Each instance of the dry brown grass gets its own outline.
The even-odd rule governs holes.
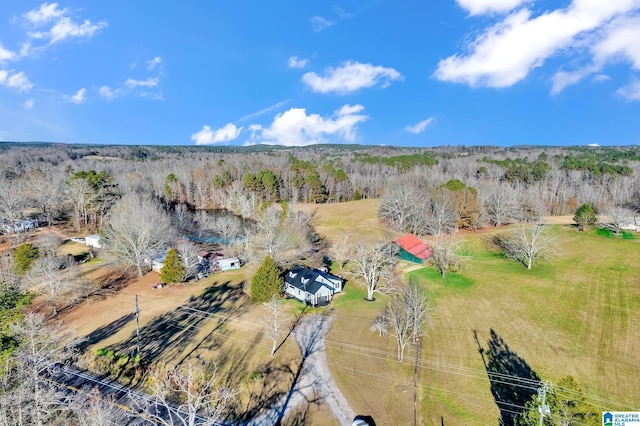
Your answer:
[[[363,200],[331,204],[300,204],[300,209],[308,213],[315,212],[315,220],[314,225],[317,233],[326,239],[330,242],[335,242],[339,236],[346,234],[350,234],[355,238],[364,238],[376,241],[387,241],[396,235],[387,229],[378,217],[378,211],[379,203],[377,199],[366,199]]]
[[[470,260],[462,274],[474,283],[468,288],[449,287],[437,279],[427,283],[433,302],[431,321],[423,343],[419,376],[419,424],[439,424],[442,416],[447,424],[496,425],[499,414],[474,334],[477,330],[479,343],[486,348],[491,328],[540,376],[553,382],[571,373],[589,394],[640,407],[640,367],[636,364],[640,332],[640,276],[637,266],[640,261],[639,240],[617,240],[579,233],[569,226],[555,228],[559,241],[560,260],[535,266],[532,271],[487,249],[486,239],[503,230],[493,228],[481,233],[459,233]],[[224,295],[253,274],[251,270],[242,270],[194,284],[151,290],[150,285],[158,277],[150,274],[135,281],[108,299],[79,307],[60,315],[68,324],[74,323],[80,334],[90,334],[97,329],[106,328],[134,311],[134,294],[140,295],[142,329],[168,332],[154,356],[164,362],[176,362],[188,354],[218,360],[223,371],[242,388],[238,412],[249,412],[269,396],[286,390],[300,361],[298,349],[291,339],[271,361],[268,344],[260,324],[263,306],[250,304],[246,298],[225,299]],[[333,377],[357,414],[372,415],[379,424],[413,424],[413,381],[412,350],[408,348],[406,365],[395,362],[395,342],[369,331],[370,324],[383,307],[385,298],[381,295],[375,303],[365,302],[363,290],[348,282],[345,292],[326,308],[336,314],[327,339],[327,355]],[[301,206],[308,211],[316,211],[316,230],[329,241],[346,232],[385,241],[392,237],[377,218],[377,200],[365,200],[351,203]],[[178,307],[194,302],[209,287],[219,302],[214,315],[201,319],[182,315]],[[90,347],[132,347],[135,325],[131,320]],[[290,423],[303,419],[305,424],[330,424],[333,420],[323,405],[302,409]],[[269,370],[264,380],[251,381],[251,372]],[[602,402],[601,409],[617,409],[608,402]],[[149,343],[159,336],[152,333],[147,336]],[[290,304],[288,309],[295,310],[298,305]]]

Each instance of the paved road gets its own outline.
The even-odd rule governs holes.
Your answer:
[[[117,418],[117,425],[124,425],[131,426],[157,424],[141,414],[141,410],[133,400],[137,400],[138,404],[151,403],[151,398],[145,394],[136,392],[127,387],[107,379],[101,378],[86,372],[65,366],[61,366],[52,373],[48,379],[59,385],[59,387],[69,393],[77,393],[88,394],[92,388],[99,390],[103,400],[109,402],[122,411],[124,415]],[[175,414],[168,413],[166,409],[158,407],[154,414],[163,419],[168,420],[172,416],[175,424],[184,424]],[[193,424],[201,425],[222,426],[222,424],[213,422],[203,417],[196,416]],[[185,418],[185,412],[179,416]]]

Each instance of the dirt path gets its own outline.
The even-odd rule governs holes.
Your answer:
[[[270,426],[276,424],[288,414],[293,412],[298,405],[311,403],[320,399],[327,405],[340,424],[347,425],[351,423],[355,413],[348,404],[332,378],[327,364],[324,341],[325,336],[329,329],[332,318],[326,315],[313,315],[303,319],[293,333],[295,339],[301,350],[303,359],[299,372],[289,393],[286,395],[266,412],[248,422],[246,426]]]

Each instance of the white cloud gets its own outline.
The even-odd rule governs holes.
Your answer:
[[[85,37],[89,38],[93,36],[95,32],[107,26],[106,22],[101,21],[95,24],[88,20],[85,20],[81,25],[73,21],[68,17],[63,17],[57,21],[55,25],[51,29],[49,33],[50,40],[50,44],[72,37]]]
[[[560,71],[554,74],[552,78],[552,86],[551,93],[556,94],[562,91],[566,87],[577,83],[581,80],[588,74],[591,72],[589,69],[582,69],[571,72]]]
[[[231,141],[237,138],[240,134],[242,130],[242,127],[238,128],[234,123],[229,123],[221,128],[213,131],[208,125],[204,125],[202,129],[191,136],[191,140],[196,142],[196,145],[205,145]]]
[[[459,6],[468,11],[470,15],[476,15],[492,13],[506,13],[525,3],[532,1],[533,0],[456,0]]]
[[[399,72],[392,68],[387,68],[370,64],[364,64],[352,61],[348,61],[340,67],[336,68],[326,68],[324,76],[320,76],[314,72],[305,73],[301,80],[308,85],[314,92],[323,93],[327,93],[334,92],[340,94],[344,94],[354,92],[360,89],[380,85],[384,88],[389,86],[393,80],[401,80],[403,77]]]
[[[310,21],[314,32],[319,32],[324,30],[334,25],[336,23],[325,18],[320,16],[315,16],[310,19]]]
[[[616,93],[621,96],[628,101],[640,101],[640,81],[635,81],[627,85],[618,89]]]
[[[295,68],[299,69],[303,68],[308,64],[309,60],[308,59],[300,58],[296,57],[298,56],[291,56],[288,60],[288,67],[291,68]]]
[[[23,108],[27,110],[28,110],[32,109],[35,105],[35,101],[32,97],[31,99],[28,99],[23,102]]]
[[[149,70],[153,70],[159,65],[162,63],[162,58],[158,56],[155,57],[151,59],[146,62],[148,71]]]
[[[635,69],[640,69],[640,16],[624,16],[612,21],[605,29],[603,38],[592,48],[594,56],[594,62],[597,64],[603,64],[604,62],[616,60],[628,60]]]
[[[65,99],[72,103],[79,104],[83,104],[86,100],[86,90],[85,88],[81,88],[73,95],[69,95],[65,96]]]
[[[410,133],[417,134],[422,133],[432,122],[433,124],[434,118],[430,117],[426,119],[421,121],[414,125],[409,125],[405,127],[405,130]]]
[[[28,32],[27,34],[31,39],[40,40],[48,39],[48,44],[53,44],[71,38],[91,38],[98,31],[108,25],[105,21],[101,21],[94,23],[87,19],[82,22],[78,22],[71,18],[67,9],[59,9],[58,3],[43,3],[38,9],[34,9],[22,15],[32,28],[46,28],[42,30]],[[48,29],[45,27],[53,21],[53,25]]]
[[[14,59],[16,56],[15,52],[12,51],[7,49],[0,43],[0,62],[2,62]]]
[[[576,40],[581,36],[592,35],[614,18],[638,8],[636,0],[603,1],[599,0],[575,0],[566,8],[544,13],[534,18],[528,9],[517,10],[496,24],[487,29],[468,45],[469,54],[464,55],[456,54],[440,61],[434,76],[440,80],[467,84],[471,86],[508,87],[525,78],[531,70],[544,64],[545,60],[564,49],[573,52],[572,48],[580,47]],[[568,73],[557,77],[554,83],[556,92],[578,78],[577,74]],[[598,37],[589,43],[597,43]]]
[[[610,81],[611,79],[611,77],[605,74],[598,74],[594,76],[592,80],[595,82],[599,82]]]
[[[67,9],[58,9],[58,3],[43,3],[38,9],[34,9],[28,12],[23,15],[26,20],[32,24],[38,26],[46,23],[50,21],[63,16],[67,13]]]
[[[140,80],[132,79],[130,78],[126,80],[125,85],[126,86],[132,89],[136,88],[137,87],[156,87],[159,82],[159,78],[157,77],[150,77],[145,80]]]
[[[255,127],[250,129],[258,133],[252,142],[290,146],[302,146],[314,144],[333,142],[353,142],[356,138],[356,124],[367,120],[368,116],[359,113],[363,111],[364,107],[360,105],[345,105],[329,117],[323,117],[318,114],[307,115],[305,108],[292,108],[277,115],[269,127]]]
[[[34,85],[29,80],[24,72],[19,72],[15,73],[14,71],[0,70],[0,85],[4,85],[4,86],[17,89],[19,93],[28,92]]]
[[[100,87],[98,91],[99,95],[108,101],[110,101],[119,95],[119,91],[115,90],[110,87],[106,85],[104,85]]]
[[[347,12],[343,9],[337,6],[334,6],[334,10],[339,19],[344,20],[352,18],[355,16],[354,14]]]

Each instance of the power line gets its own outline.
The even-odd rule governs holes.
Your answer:
[[[486,380],[487,376],[490,382],[519,387],[531,390],[536,390],[541,386],[541,381],[508,374],[476,369],[427,360],[418,360],[418,368],[434,370],[447,374],[454,374],[475,379]],[[392,352],[325,338],[325,345],[330,348],[349,353],[366,356],[386,361],[391,361],[400,364],[413,365],[414,359],[410,356],[405,357],[409,362],[401,362],[396,360],[396,355]],[[176,310],[185,310],[190,315],[206,318],[220,318],[222,322],[244,323],[246,328],[256,331],[260,331],[264,328],[254,322],[248,321],[229,315],[219,314],[183,305],[177,307]],[[631,405],[607,399],[591,394],[566,389],[567,392],[573,392],[575,396],[580,396],[599,402],[590,404],[598,407],[608,409],[612,406],[634,409]],[[266,348],[266,346],[247,341],[218,331],[214,331],[211,333],[222,335],[228,338],[241,341]],[[178,328],[189,328],[196,327],[197,323],[182,327],[178,325],[171,327]],[[166,299],[160,296],[146,296],[155,299]],[[305,337],[311,338],[314,336],[298,334]],[[357,350],[348,350],[344,347],[350,347]],[[609,404],[607,407],[598,404]],[[179,323],[176,318],[175,323]]]

